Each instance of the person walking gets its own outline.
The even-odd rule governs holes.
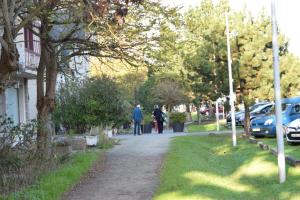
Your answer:
[[[159,106],[155,105],[154,104],[154,109],[152,113],[153,125],[154,128],[156,133],[158,133],[158,124],[156,118],[154,114],[155,109]]]
[[[134,135],[139,134],[137,135],[141,135],[140,131],[141,129],[141,121],[143,120],[143,116],[142,112],[140,108],[140,107],[139,103],[134,109],[132,114],[132,118],[134,122]]]
[[[163,116],[164,114],[161,110],[158,105],[156,105],[154,110],[153,113],[154,116],[157,123],[158,133],[158,134],[162,134],[163,132],[163,124],[164,120]]]

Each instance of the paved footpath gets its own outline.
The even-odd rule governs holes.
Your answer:
[[[162,162],[163,156],[167,151],[171,138],[175,136],[187,135],[183,133],[167,133],[161,134],[145,134],[141,136],[125,135],[127,136],[117,136],[121,140],[121,144],[114,147],[106,153],[104,165],[102,170],[96,170],[94,176],[85,180],[65,197],[66,200],[150,200],[153,196],[155,190],[159,182],[159,172]]]
[[[117,138],[121,139],[121,144],[116,146],[105,154],[105,158],[103,166],[93,171],[93,176],[84,180],[68,194],[63,198],[66,200],[148,200],[152,199],[155,190],[159,182],[159,172],[164,154],[167,152],[171,138],[175,136],[185,136],[185,133],[178,133],[166,132],[163,134],[146,134],[139,136],[128,135],[122,136],[118,136]],[[210,134],[208,133],[221,134],[230,134],[230,131],[223,131],[221,132],[209,132],[189,133],[189,135],[195,135],[202,136]]]

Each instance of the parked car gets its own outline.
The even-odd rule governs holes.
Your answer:
[[[244,116],[244,111],[242,110],[243,111],[239,111],[235,112],[235,117],[236,125],[240,125],[238,124],[238,120],[243,114]],[[231,123],[231,113],[229,113],[226,117],[226,121],[227,125],[230,125]]]
[[[250,112],[258,108],[258,107],[271,103],[269,102],[265,101],[267,102],[260,102],[253,104],[255,105],[250,106],[249,111],[250,109]]]
[[[235,115],[236,124],[237,126],[241,126],[243,125],[242,121],[244,120],[245,111],[243,110],[236,112]],[[249,108],[250,112],[260,107],[261,106],[268,104],[270,103],[268,102],[261,102],[257,103],[253,105]],[[226,117],[226,122],[227,124],[231,124],[231,114],[229,113]]]
[[[250,127],[250,131],[252,135],[256,137],[261,136],[276,137],[276,133],[275,112],[275,108],[273,105],[272,111],[268,114],[264,116],[258,117],[252,120],[251,119]],[[287,98],[282,100],[282,122],[284,126],[286,126],[295,119],[300,118],[300,97],[294,97],[292,98]]]
[[[209,115],[209,107],[206,105],[202,105],[200,108],[200,114],[205,115]]]
[[[205,115],[209,115],[209,107],[206,105],[204,105],[200,107],[200,114]],[[217,106],[220,108],[218,109],[219,113],[222,113],[223,111],[223,106]],[[216,113],[216,110],[214,106],[213,108],[212,108],[214,113]]]
[[[286,135],[286,139],[289,144],[292,143],[300,143],[300,118],[297,118],[297,119],[288,124],[284,130]]]
[[[257,106],[254,107],[256,108],[251,111],[250,109],[250,120],[251,120],[257,117],[263,116],[269,113],[270,113],[271,110],[273,106],[273,103],[269,103],[265,104],[261,104]],[[240,124],[241,126],[245,126],[244,125],[245,114],[242,115],[242,116],[238,118],[238,120],[237,124]]]

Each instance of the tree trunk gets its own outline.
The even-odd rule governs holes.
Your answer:
[[[192,121],[192,116],[190,106],[189,104],[186,104],[186,109],[187,117],[187,121],[190,122]]]
[[[249,132],[250,128],[250,114],[249,105],[248,101],[245,101],[244,99],[245,118],[244,119],[244,129],[245,133],[249,138],[250,136],[250,130]]]
[[[44,158],[48,158],[50,156],[51,152],[51,140],[53,131],[53,127],[51,124],[51,116],[46,105],[42,105],[38,110],[38,121],[37,140],[37,152],[40,156]]]
[[[209,116],[210,118],[214,117],[215,113],[214,115],[214,108],[211,102],[209,102],[208,106],[209,104]]]
[[[1,43],[1,47],[0,68],[0,85],[1,89],[4,89],[10,85],[14,79],[15,73],[19,68],[19,54],[15,43],[14,42],[14,36],[13,34],[8,32],[6,26],[4,26],[4,33],[2,37],[3,41]]]
[[[200,105],[198,105],[197,107],[196,105],[197,117],[197,122],[200,126],[201,122],[201,118],[200,109]]]
[[[172,128],[169,126],[171,125],[170,122],[171,106],[172,105],[167,105],[167,113],[168,111],[167,119],[168,117],[167,122],[168,122],[167,125],[168,128]]]
[[[246,81],[244,79],[240,79],[240,91],[241,89],[242,96],[244,103],[245,114],[244,121],[244,130],[247,137],[250,137],[250,118],[249,103],[250,101],[248,95],[249,97],[249,93],[246,87]]]
[[[48,37],[42,37],[41,42],[41,53],[40,60],[37,72],[37,101],[38,119],[37,142],[37,152],[44,158],[50,157],[51,149],[51,139],[54,132],[54,128],[51,117],[55,107],[55,95],[57,72],[57,58],[55,48],[46,38]],[[41,35],[44,36],[49,32],[49,28],[47,25],[47,21],[42,21],[41,26]]]

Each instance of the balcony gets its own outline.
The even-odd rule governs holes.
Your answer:
[[[40,57],[40,42],[38,41],[33,41],[32,44],[28,45],[29,46],[25,45],[25,55],[24,53],[25,59],[25,65],[21,67],[22,69],[20,70],[22,74],[26,75],[26,79],[27,78],[34,76],[35,78],[36,74],[36,71],[39,63]],[[28,47],[30,48],[27,48]]]

